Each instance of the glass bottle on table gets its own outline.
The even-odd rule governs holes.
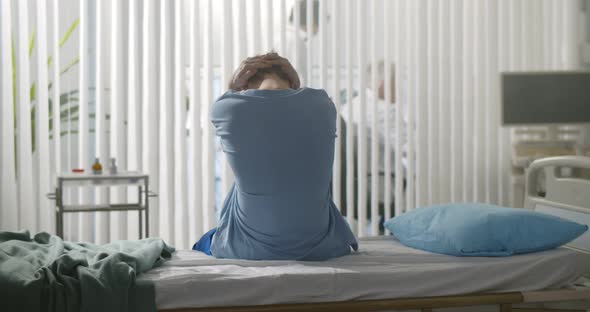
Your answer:
[[[114,175],[117,174],[117,169],[116,160],[115,158],[111,158],[110,161],[111,161],[110,170],[110,174]]]
[[[99,161],[99,160],[98,156],[95,160],[94,164],[92,166],[92,170],[94,174],[102,174],[102,166]]]

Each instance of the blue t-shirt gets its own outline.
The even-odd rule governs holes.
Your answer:
[[[229,91],[220,97],[212,107],[211,120],[221,141],[222,148],[234,173],[235,181],[224,202],[217,230],[212,241],[211,252],[215,257],[261,260],[322,260],[349,254],[351,246],[356,251],[358,246],[354,235],[333,202],[330,189],[336,132],[336,113],[334,105],[324,90],[307,88],[295,90],[258,90],[254,89],[238,92]]]

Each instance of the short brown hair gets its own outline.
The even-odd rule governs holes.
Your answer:
[[[250,78],[249,83],[254,83],[261,82],[264,80],[264,76],[268,74],[273,74],[277,75],[280,79],[290,82],[290,80],[288,76],[285,72],[281,67],[280,65],[273,65],[273,66],[265,68],[259,68],[256,73]]]

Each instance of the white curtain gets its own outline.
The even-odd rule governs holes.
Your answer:
[[[200,0],[130,0],[126,1],[78,0],[0,0],[0,227],[4,230],[54,231],[54,204],[45,195],[53,190],[55,177],[76,167],[88,170],[96,156],[106,165],[108,158],[116,157],[120,170],[141,171],[150,174],[150,188],[160,195],[151,201],[150,236],[159,236],[180,248],[189,248],[203,232],[214,226],[222,197],[232,183],[232,173],[219,150],[207,116],[210,105],[223,92],[232,73],[244,57],[273,50],[290,58],[300,73],[305,86],[327,89],[340,114],[333,175],[333,198],[359,236],[379,234],[375,215],[387,218],[424,205],[454,201],[476,201],[508,205],[511,147],[509,130],[501,127],[499,81],[501,71],[574,69],[578,64],[579,14],[580,2],[576,0],[443,0],[300,0]],[[115,239],[137,239],[137,212],[103,212],[66,215],[65,238],[103,243]],[[136,192],[120,189],[73,189],[66,198],[71,203],[136,201]],[[395,101],[395,114],[379,108],[377,87],[382,79],[386,87],[394,78],[395,90],[384,88],[384,103]],[[360,116],[356,123],[342,121],[354,119],[353,113]]]

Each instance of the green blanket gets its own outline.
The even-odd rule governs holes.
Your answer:
[[[137,241],[119,241],[101,246],[88,243],[76,243],[64,241],[60,238],[46,233],[40,233],[31,238],[28,231],[22,232],[0,232],[0,310],[5,311],[155,311],[155,296],[153,284],[146,281],[136,281],[137,275],[159,265],[165,260],[170,258],[174,248],[166,245],[161,239],[150,238]]]

